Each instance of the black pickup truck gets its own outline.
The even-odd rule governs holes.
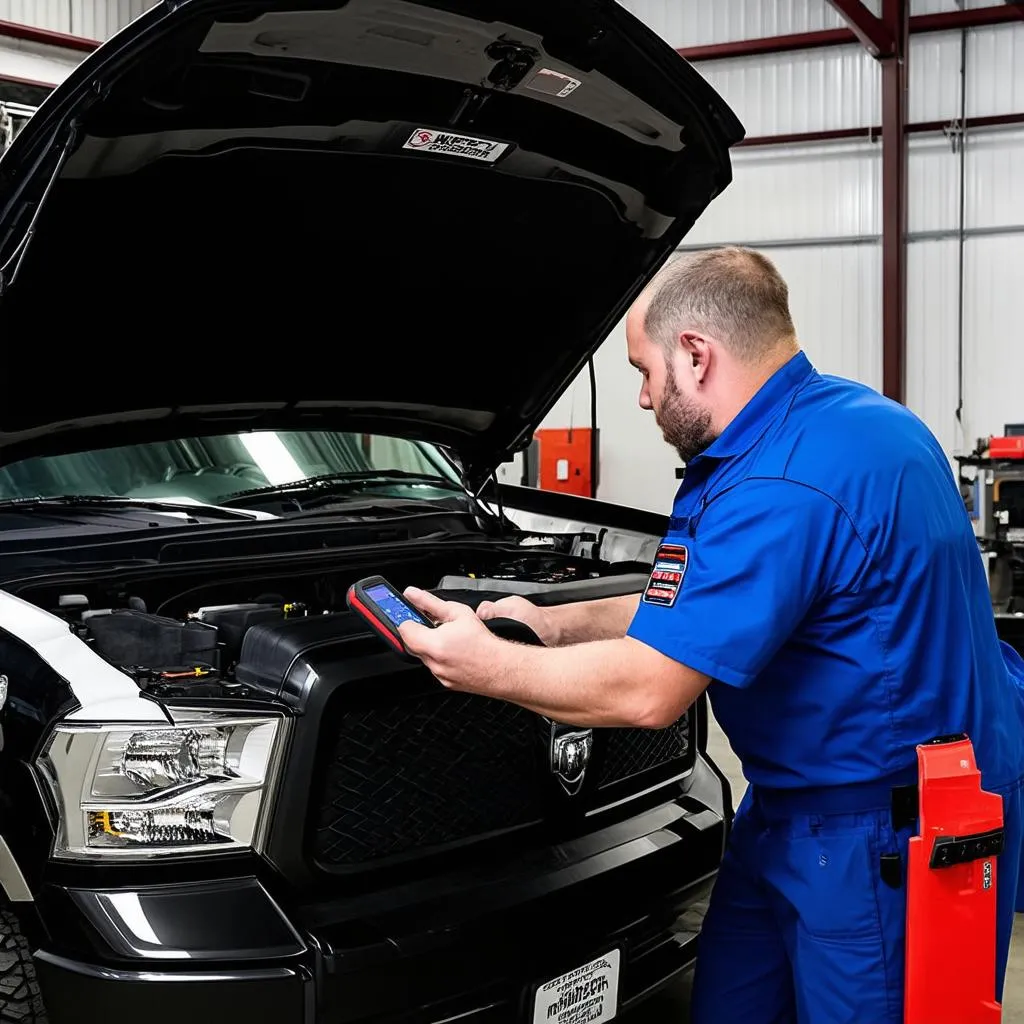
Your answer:
[[[727,781],[707,756],[704,700],[668,729],[580,730],[501,702],[447,692],[419,664],[401,661],[345,609],[348,584],[373,572],[471,603],[515,592],[549,604],[640,592],[665,523],[657,515],[495,482],[495,469],[529,444],[535,428],[731,176],[729,152],[743,128],[697,72],[612,0],[164,0],[87,58],[41,105],[0,161],[0,1020],[78,1024],[124,1019],[355,1024],[596,1024],[623,1013],[693,962],[695,917],[719,866],[733,811]],[[540,642],[524,626],[499,620],[491,628],[526,643]]]

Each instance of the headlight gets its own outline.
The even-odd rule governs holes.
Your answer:
[[[174,726],[163,724],[92,725],[65,723],[56,727],[37,763],[58,807],[59,819],[54,855],[61,858],[150,856],[259,848],[277,773],[286,720],[278,717],[173,710]]]

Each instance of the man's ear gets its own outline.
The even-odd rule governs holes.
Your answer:
[[[704,382],[710,368],[711,354],[711,347],[708,339],[701,334],[691,331],[683,331],[679,338],[684,364],[689,369],[698,385]]]

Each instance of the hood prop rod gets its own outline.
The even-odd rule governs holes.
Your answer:
[[[78,125],[72,122],[66,140],[57,160],[54,168],[38,202],[23,236],[8,259],[0,269],[0,300],[4,297],[15,282],[27,251],[34,237],[41,214],[58,179],[74,148],[78,133]]]

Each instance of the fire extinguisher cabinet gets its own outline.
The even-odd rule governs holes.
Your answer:
[[[539,489],[587,497],[592,497],[596,492],[596,470],[594,454],[597,448],[598,433],[590,428],[545,428],[534,432],[538,447]]]

